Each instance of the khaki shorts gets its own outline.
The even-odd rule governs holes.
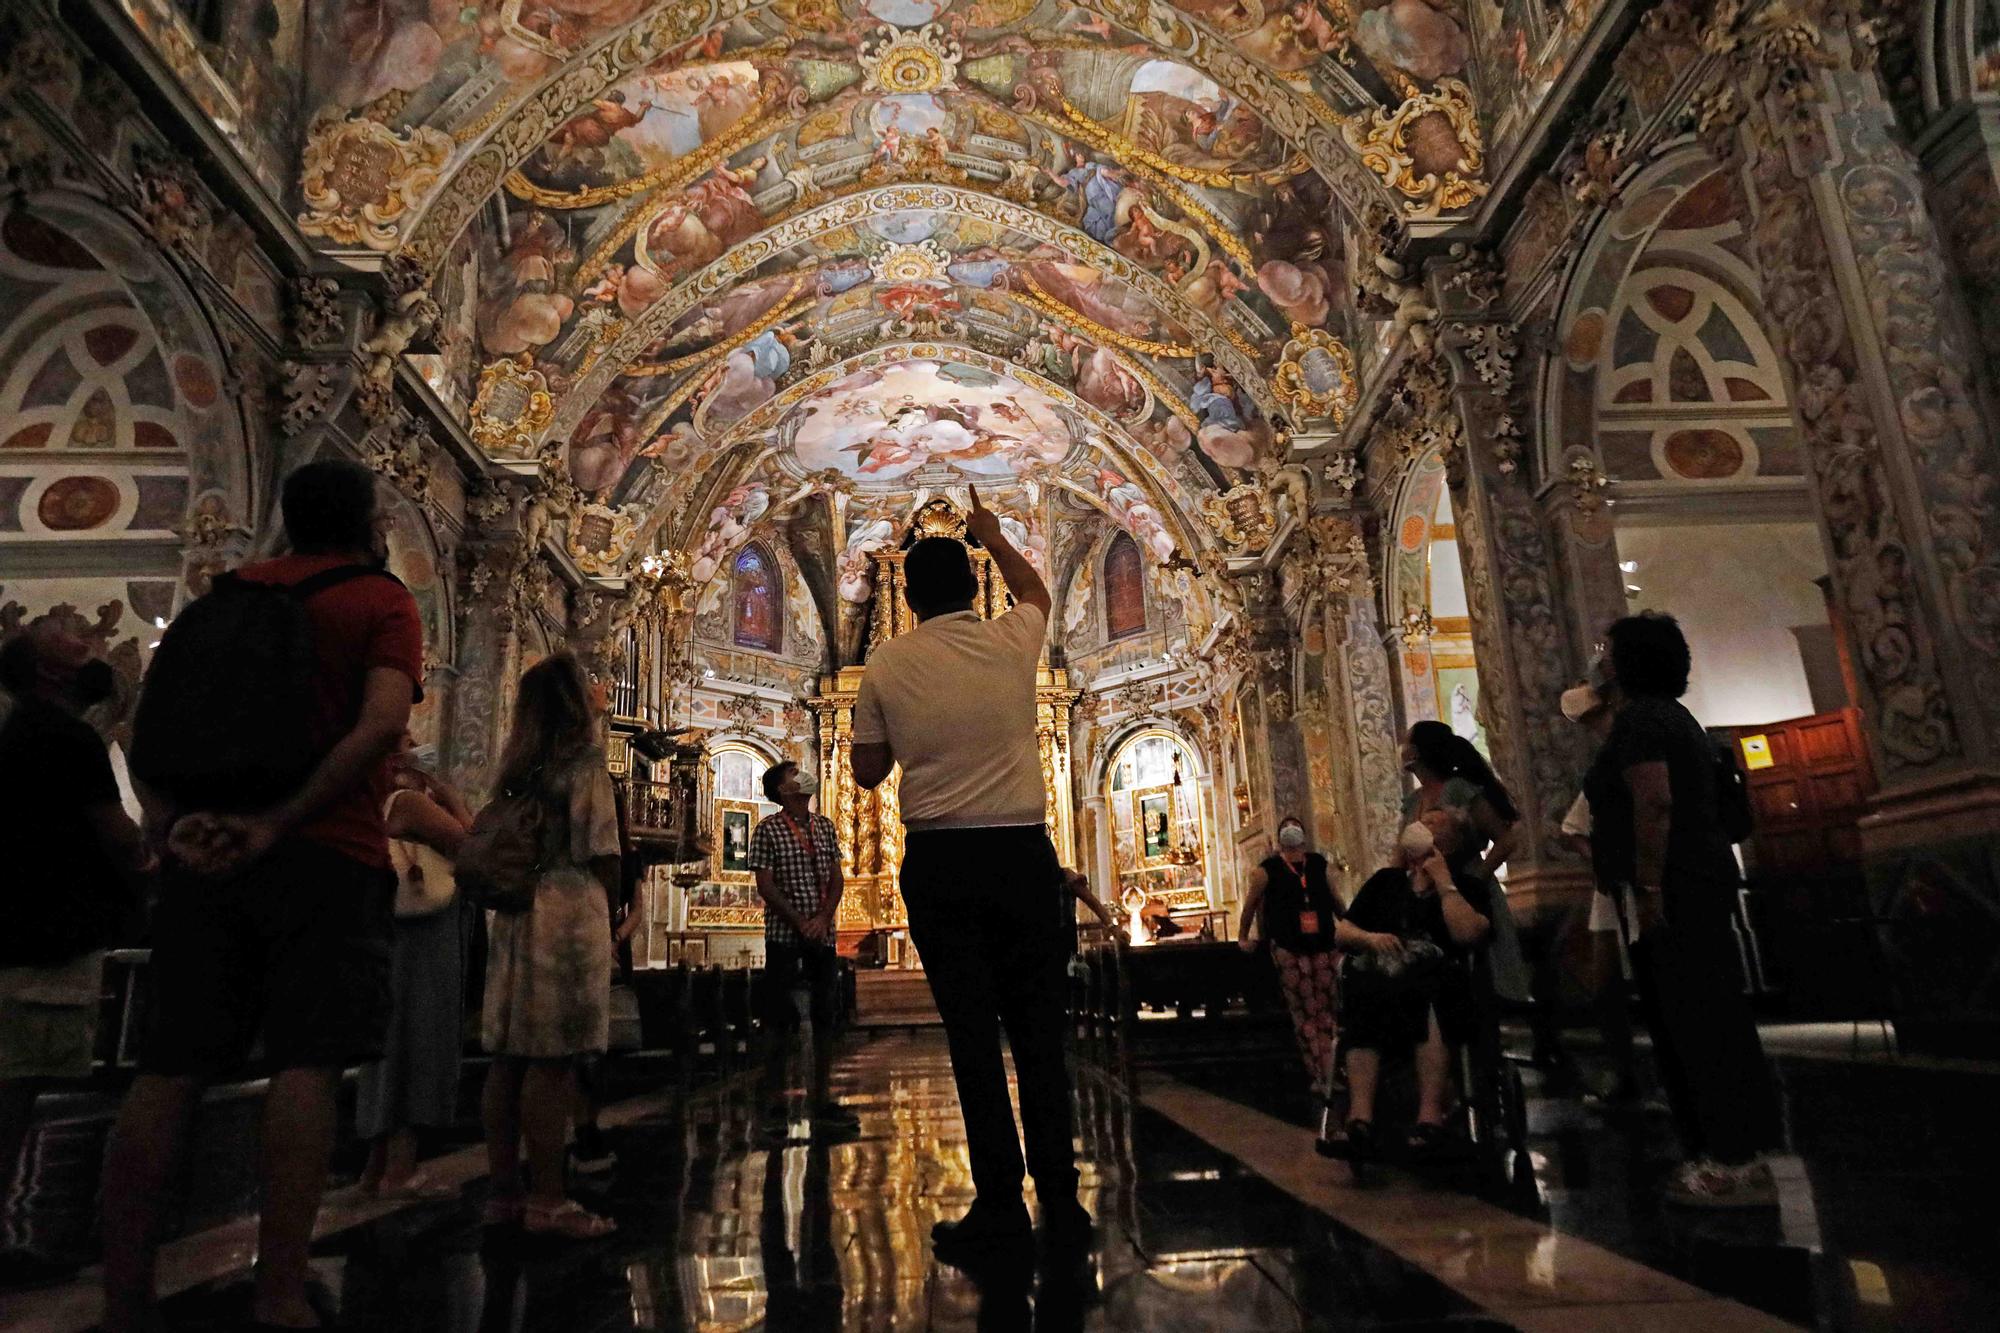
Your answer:
[[[99,1010],[104,954],[95,950],[59,966],[0,968],[0,1079],[81,1079],[91,1075]]]

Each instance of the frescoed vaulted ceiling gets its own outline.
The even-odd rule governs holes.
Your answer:
[[[1280,464],[1288,435],[1336,423],[1357,389],[1351,347],[1372,339],[1379,310],[1358,310],[1352,261],[1379,238],[1463,212],[1483,193],[1483,157],[1462,20],[1446,0],[1083,0],[690,0],[664,5],[635,0],[337,0],[338,23],[323,26],[300,224],[334,250],[407,256],[434,273],[472,248],[466,314],[474,437],[498,459],[560,458],[593,516],[589,553],[608,571],[625,551],[664,544],[719,557],[751,511],[803,493],[838,493],[850,540],[895,506],[974,480],[1045,517],[1057,507],[1109,516],[1162,562],[1203,543],[1201,500]]]

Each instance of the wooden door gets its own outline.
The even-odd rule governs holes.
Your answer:
[[[1745,849],[1748,886],[1766,932],[1765,960],[1777,969],[1795,1017],[1848,1017],[1879,1010],[1879,971],[1861,861],[1859,821],[1874,786],[1857,710],[1846,709],[1754,727],[1733,728],[1756,819],[1752,839]]]

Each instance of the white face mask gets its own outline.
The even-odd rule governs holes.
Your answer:
[[[818,783],[816,777],[808,772],[800,771],[795,773],[792,779],[795,789],[800,796],[810,798],[818,791]]]
[[[1287,825],[1278,830],[1278,843],[1281,848],[1288,850],[1298,850],[1304,848],[1307,840],[1304,829],[1296,825]]]
[[[1399,839],[1399,848],[1412,859],[1422,859],[1428,857],[1435,849],[1434,837],[1429,827],[1420,822],[1413,822],[1404,829]]]

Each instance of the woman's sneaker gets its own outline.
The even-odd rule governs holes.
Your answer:
[[[1768,1166],[1760,1161],[1734,1166],[1703,1160],[1684,1164],[1666,1188],[1666,1202],[1682,1206],[1714,1208],[1765,1208],[1778,1206],[1778,1193]]]

